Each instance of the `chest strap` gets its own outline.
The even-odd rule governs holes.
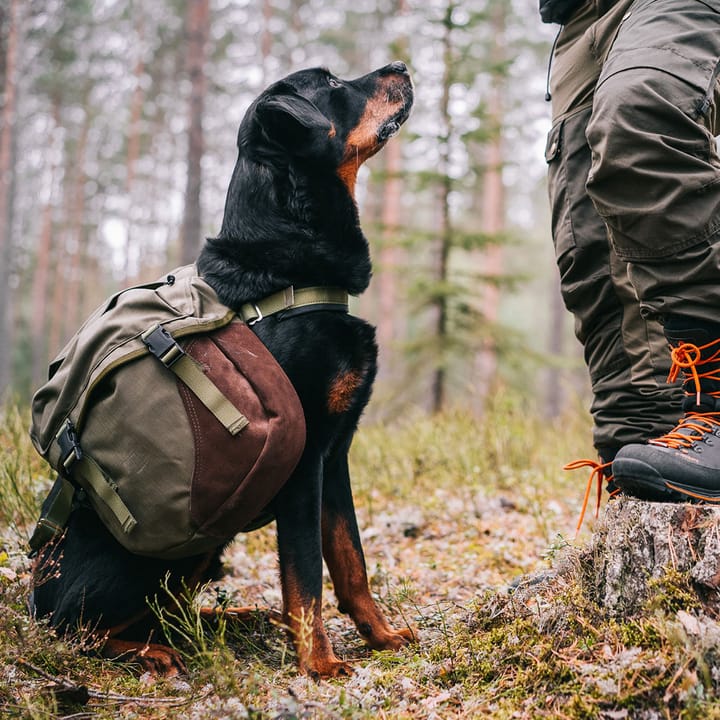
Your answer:
[[[238,313],[249,326],[269,315],[286,310],[316,305],[320,306],[325,305],[343,306],[338,308],[347,311],[349,295],[344,289],[333,287],[315,287],[295,288],[291,286],[260,300],[242,305]]]

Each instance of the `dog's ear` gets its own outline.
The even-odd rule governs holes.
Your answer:
[[[331,122],[312,102],[297,94],[284,94],[267,97],[256,106],[256,117],[263,131],[271,141],[278,144],[290,153],[302,157],[314,157],[319,159],[329,151],[330,147],[329,139],[334,136],[334,128]]]

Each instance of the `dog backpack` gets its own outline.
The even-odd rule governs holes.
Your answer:
[[[59,474],[30,543],[33,552],[61,533],[74,505],[87,499],[116,540],[132,553],[161,558],[177,558],[203,553],[231,539],[236,533],[271,521],[266,507],[294,470],[305,445],[304,412],[293,386],[272,355],[242,319],[224,305],[192,266],[185,266],[155,283],[129,288],[113,296],[89,318],[49,367],[49,381],[33,396],[31,438],[37,450]]]

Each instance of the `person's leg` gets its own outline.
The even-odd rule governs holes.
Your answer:
[[[564,302],[575,317],[577,337],[583,345],[593,391],[594,443],[602,462],[609,462],[623,444],[644,441],[671,428],[678,417],[669,400],[676,392],[665,383],[669,367],[662,330],[657,321],[643,319],[640,315],[636,296],[628,280],[626,264],[617,258],[609,244],[606,226],[587,194],[585,186],[593,158],[584,133],[592,111],[593,91],[598,78],[602,61],[614,35],[614,30],[627,9],[630,1],[624,0],[600,18],[593,2],[577,12],[559,36],[553,63],[552,90],[554,121],[547,147],[549,190],[552,209],[553,234]]]
[[[675,431],[645,446],[633,444],[621,450],[612,466],[616,483],[625,490],[658,498],[674,483],[692,494],[711,499],[714,491],[720,500],[720,438],[716,444],[710,436],[720,428],[715,414],[720,408],[720,360],[715,356],[720,344],[720,163],[713,135],[717,132],[718,73],[720,69],[720,0],[634,0],[602,68],[586,133],[592,152],[592,163],[586,189],[610,232],[611,245],[620,260],[627,263],[630,282],[639,299],[642,317],[663,321],[666,339],[673,348],[673,368],[687,371],[685,413],[703,414],[703,421],[685,419]],[[670,405],[678,418],[683,413],[680,403]]]

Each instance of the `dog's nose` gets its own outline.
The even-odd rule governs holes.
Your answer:
[[[408,73],[408,69],[405,63],[401,61],[395,61],[387,66],[387,69],[392,72],[402,73],[406,74]]]

